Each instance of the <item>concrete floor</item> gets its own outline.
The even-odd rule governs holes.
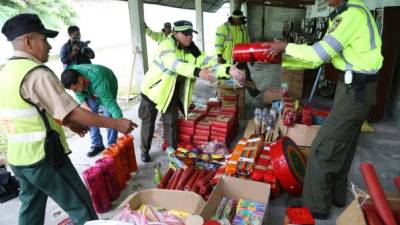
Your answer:
[[[360,163],[366,161],[374,163],[381,182],[385,189],[389,191],[396,191],[392,181],[395,176],[400,174],[400,167],[397,165],[400,158],[400,142],[397,137],[400,137],[400,130],[390,121],[386,121],[378,124],[372,124],[375,129],[375,133],[360,135],[358,150],[352,167],[349,176],[349,180],[361,188],[365,188],[359,169]],[[136,191],[155,187],[152,182],[153,174],[153,167],[156,162],[162,162],[164,172],[166,170],[167,162],[166,154],[160,150],[160,144],[154,140],[151,152],[152,162],[147,164],[141,164],[139,150],[139,129],[133,131],[135,141],[137,160],[139,167],[139,172],[133,175],[126,188],[121,194],[120,198],[113,202],[113,210],[103,214],[99,214],[99,218],[110,218],[115,214],[117,206],[130,194]],[[86,153],[90,145],[90,137],[80,138],[76,136],[72,136],[67,140],[73,152],[70,156],[75,166],[80,173],[94,163],[100,156],[93,158],[87,158]],[[279,86],[280,82],[280,70],[279,66],[273,65],[256,65],[252,69],[254,79],[260,89],[271,86]],[[283,224],[283,217],[286,205],[293,199],[287,194],[283,194],[276,199],[270,201],[268,223],[270,225],[278,225]],[[0,205],[0,225],[10,225],[17,224],[18,212],[20,204],[17,198],[14,199]],[[46,211],[46,225],[53,225],[57,223],[68,216],[49,198]],[[215,95],[215,88],[203,81],[198,81],[193,99],[198,103],[205,103],[208,97]],[[255,107],[262,106],[261,96],[254,99],[246,94],[246,118],[250,120]],[[316,221],[316,225],[334,225],[337,217],[344,209],[332,208],[331,214],[329,220],[323,221]],[[132,119],[140,125],[137,113],[138,103],[129,107],[124,113],[125,117]],[[245,128],[246,120],[241,120],[239,137],[243,132]],[[352,200],[351,194],[348,194],[348,202]]]

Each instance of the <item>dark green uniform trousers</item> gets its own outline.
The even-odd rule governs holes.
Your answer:
[[[143,94],[142,97],[139,108],[138,113],[139,117],[142,121],[141,126],[141,145],[140,147],[142,152],[147,152],[150,150],[153,137],[158,110],[156,108],[154,103],[145,96]],[[175,149],[177,146],[177,132],[178,110],[179,102],[178,97],[175,93],[166,111],[162,116],[163,126],[164,131],[163,134],[165,139],[167,140],[168,146],[173,146]]]
[[[375,104],[376,82],[366,83],[365,96],[365,101],[361,103],[355,100],[355,88],[348,86],[341,82],[337,85],[333,108],[328,117],[322,126],[311,146],[311,153],[308,159],[303,189],[303,204],[310,209],[313,213],[327,214],[330,212],[331,202],[343,206],[346,202],[346,192],[348,181],[347,176],[353,160],[357,146],[358,138],[363,121],[367,118],[371,105]]]
[[[19,214],[19,225],[44,225],[46,206],[48,196],[54,200],[70,217],[72,221],[75,225],[81,225],[90,220],[98,219],[91,202],[90,196],[78,173],[68,157],[66,161],[59,169],[56,169],[49,164],[47,160],[43,160],[30,166],[11,166],[12,170],[19,180],[21,187],[19,197],[22,203]]]

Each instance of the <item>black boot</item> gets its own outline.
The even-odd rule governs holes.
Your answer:
[[[142,162],[147,163],[151,161],[151,160],[150,156],[148,152],[142,152],[141,154],[141,158]]]
[[[93,157],[100,153],[101,152],[105,149],[104,146],[99,146],[101,147],[91,147],[91,149],[87,154],[88,157]]]

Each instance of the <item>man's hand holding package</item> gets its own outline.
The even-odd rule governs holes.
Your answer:
[[[238,84],[242,87],[244,85],[246,78],[244,72],[237,68],[236,66],[238,64],[236,64],[232,66],[231,66],[229,70],[229,73],[235,81],[237,81]]]
[[[214,76],[211,71],[207,68],[204,68],[200,70],[199,77],[205,80],[212,81],[214,80]]]

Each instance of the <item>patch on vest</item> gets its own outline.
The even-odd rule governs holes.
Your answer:
[[[332,23],[332,25],[329,29],[328,33],[330,33],[334,31],[339,25],[342,21],[342,18],[341,17],[337,17],[337,19],[336,17]]]

